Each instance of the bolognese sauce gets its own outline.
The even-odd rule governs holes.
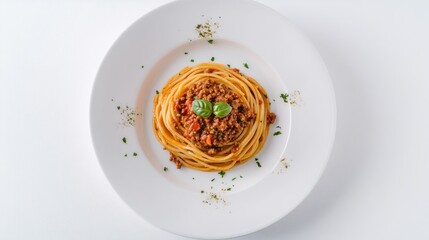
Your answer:
[[[191,86],[183,96],[175,100],[174,110],[180,126],[176,123],[175,128],[177,129],[184,128],[183,136],[197,146],[201,150],[210,155],[213,155],[223,150],[223,146],[234,146],[230,152],[235,152],[239,144],[236,140],[247,126],[249,126],[251,122],[255,120],[256,115],[254,111],[243,104],[239,96],[223,84],[207,79],[198,82]],[[212,103],[219,102],[224,102],[228,104],[232,107],[231,113],[222,118],[212,115],[206,118],[196,115],[192,110],[192,102],[197,99],[205,99]],[[269,113],[267,117],[267,124],[271,124],[275,121],[276,117],[275,113]],[[171,153],[170,160],[175,163],[179,169],[181,164],[177,157]]]

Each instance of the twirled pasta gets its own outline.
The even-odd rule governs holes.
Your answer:
[[[274,120],[270,118],[270,105],[265,90],[256,80],[241,73],[236,69],[232,69],[221,64],[211,63],[202,63],[195,66],[183,68],[181,71],[170,78],[164,87],[155,97],[153,103],[153,131],[158,141],[162,144],[165,149],[169,151],[176,161],[177,166],[183,165],[187,167],[202,171],[225,171],[230,169],[249,160],[259,152],[263,146],[267,138],[270,123]],[[234,141],[223,146],[219,151],[214,154],[210,154],[205,151],[194,142],[184,136],[185,130],[179,119],[178,113],[174,111],[177,100],[185,95],[188,89],[199,82],[205,80],[209,80],[215,82],[224,86],[239,97],[241,102],[249,109],[253,111],[255,116],[245,128],[235,137]]]

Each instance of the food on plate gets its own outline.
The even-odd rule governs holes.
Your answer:
[[[216,63],[202,63],[194,66],[187,66],[170,78],[162,90],[156,93],[153,103],[153,130],[156,137],[166,150],[170,151],[170,159],[179,169],[183,166],[202,171],[226,171],[249,160],[261,150],[267,138],[270,125],[276,121],[276,115],[270,111],[270,104],[264,88],[254,79],[241,73],[238,69],[229,67]]]

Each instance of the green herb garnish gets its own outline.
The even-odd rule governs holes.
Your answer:
[[[120,110],[120,106],[117,106],[117,109]]]
[[[122,139],[123,143],[125,143],[126,145],[127,141],[126,137],[123,137]]]
[[[229,64],[227,64],[227,67],[230,68],[232,66]]]
[[[167,169],[169,168],[165,167],[163,168],[164,172],[167,172],[169,170]]]
[[[226,116],[232,111],[232,107],[227,103],[223,102],[218,102],[214,105],[213,110],[213,112],[217,117],[222,118]]]
[[[184,52],[185,55],[189,54],[187,53],[189,52]]]
[[[256,162],[257,166],[260,167],[261,167],[261,164],[258,162]]]
[[[210,181],[212,182],[216,179],[214,178]]]
[[[194,59],[191,59],[190,62],[194,62]]]
[[[197,100],[194,100],[192,103],[192,109],[195,114],[204,118],[209,118],[213,111],[213,108],[211,102],[207,100],[201,99]]]
[[[215,59],[215,57],[211,57],[211,58],[212,63]]]
[[[280,99],[281,97],[285,103],[288,103],[288,99],[289,95],[287,93],[283,93],[280,95]]]
[[[225,173],[224,171],[217,172],[219,173],[217,174],[221,175],[222,179],[224,177]]]
[[[276,136],[281,134],[281,132],[279,131],[275,131],[277,132],[274,132],[273,136]]]
[[[213,39],[211,39],[207,41],[209,42],[207,43],[213,44],[214,40]]]
[[[233,181],[237,178],[235,176],[234,179],[233,177],[231,181]]]
[[[143,64],[141,67],[142,68],[144,68]]]
[[[204,190],[201,190],[201,194],[205,193],[204,192]]]
[[[160,91],[156,90],[156,94],[159,94],[159,92]]]
[[[133,156],[137,156],[138,155],[135,151],[133,154]]]
[[[243,66],[248,69],[249,69],[249,67],[247,63],[244,63]]]

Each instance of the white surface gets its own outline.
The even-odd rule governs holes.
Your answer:
[[[238,239],[429,239],[429,186],[429,109],[429,71],[429,32],[429,4],[425,1],[267,1],[262,2],[284,14],[311,38],[327,64],[335,87],[338,111],[337,137],[331,160],[320,182],[306,200],[288,216],[267,229]],[[89,98],[96,71],[109,47],[124,29],[143,14],[167,1],[93,2],[57,3],[49,1],[29,2],[2,2],[0,9],[0,239],[185,239],[154,228],[139,217],[121,201],[107,182],[96,160],[89,135]]]
[[[313,45],[282,16],[261,4],[245,0],[226,1],[188,0],[169,4],[141,18],[123,33],[106,55],[96,77],[91,99],[91,128],[93,144],[107,178],[121,198],[144,219],[158,227],[183,236],[214,239],[240,236],[260,230],[283,217],[301,203],[317,183],[327,163],[333,144],[335,133],[336,110],[332,83],[324,63]],[[169,78],[186,66],[209,61],[214,56],[214,62],[227,64],[256,79],[266,91],[270,108],[278,117],[268,133],[267,140],[262,150],[251,158],[258,158],[262,164],[260,168],[253,159],[230,170],[220,179],[219,171],[209,172],[196,171],[185,167],[178,171],[169,160],[169,154],[157,140],[152,129],[153,99],[159,89],[161,99]],[[200,38],[195,30],[197,24],[205,23],[208,19],[219,25],[212,44]],[[136,125],[125,127],[118,106],[129,106],[142,115],[135,119]],[[291,102],[297,89],[303,97],[295,104],[287,104],[280,98],[281,94],[289,91]],[[283,133],[279,136],[272,136],[279,125]],[[258,98],[265,98],[261,94],[250,90]],[[227,88],[238,88],[232,84],[224,83]],[[223,200],[217,201],[211,198],[213,194]],[[237,27],[252,26],[240,30],[237,35]],[[246,91],[240,87],[234,91],[240,96],[239,90]],[[249,63],[249,69],[243,67],[243,62]],[[136,158],[131,155],[132,151],[138,152]],[[126,145],[121,139],[126,136]],[[258,18],[265,20],[263,25]],[[124,158],[126,151],[130,156]],[[284,163],[290,166],[286,170]],[[236,13],[237,8],[243,13]],[[164,171],[166,165],[170,170]],[[260,138],[255,134],[252,138]],[[241,147],[247,144],[241,142]]]

